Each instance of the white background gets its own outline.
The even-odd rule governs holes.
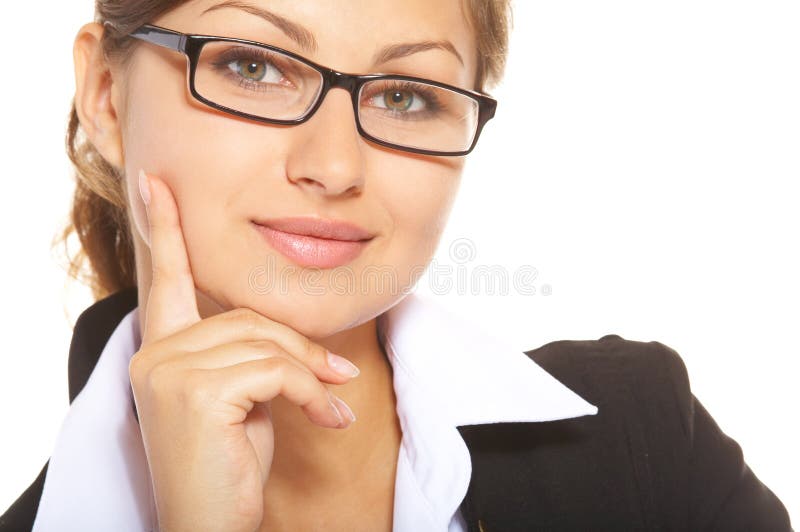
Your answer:
[[[506,83],[494,92],[501,103],[468,164],[461,191],[436,261],[469,272],[479,265],[501,265],[507,273],[529,265],[537,269],[536,295],[523,295],[512,286],[505,296],[482,287],[476,296],[454,288],[444,295],[447,304],[510,337],[523,350],[557,339],[593,339],[612,332],[633,340],[658,340],[677,350],[686,362],[694,391],[725,432],[741,443],[747,462],[800,522],[797,394],[800,254],[798,250],[800,155],[800,4],[795,1],[748,0],[598,1],[540,2],[518,0]],[[72,41],[79,26],[92,18],[93,1],[47,2],[5,4],[1,96],[5,125],[2,143],[2,295],[3,352],[0,358],[0,418],[3,428],[0,468],[0,510],[5,509],[33,480],[50,454],[67,407],[67,354],[73,320],[91,301],[85,288],[65,285],[64,271],[48,245],[67,213],[72,186],[63,141],[69,102],[74,90]],[[450,243],[467,244],[475,254],[466,261],[451,258]],[[429,275],[420,281],[420,290],[432,292]]]

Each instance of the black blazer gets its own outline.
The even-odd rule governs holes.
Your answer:
[[[631,341],[614,334],[595,340],[564,340],[552,342],[526,352],[533,360],[575,392],[598,407],[598,415],[550,422],[504,423],[458,427],[470,451],[474,473],[461,509],[471,532],[558,531],[689,531],[700,530],[741,531],[791,531],[789,517],[782,503],[747,467],[738,444],[724,434],[691,392],[685,366],[676,351],[660,343]],[[122,318],[137,305],[137,290],[130,287],[95,303],[81,314],[75,326],[69,352],[69,393],[71,404],[88,379],[108,339]],[[49,460],[36,479],[0,518],[0,531],[28,531],[33,525]]]

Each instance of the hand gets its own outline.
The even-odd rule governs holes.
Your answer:
[[[324,427],[343,428],[353,422],[347,405],[328,391],[323,382],[343,384],[351,378],[336,372],[329,363],[328,351],[291,328],[243,307],[201,320],[197,306],[195,288],[175,200],[167,184],[158,178],[142,176],[139,186],[148,211],[152,265],[152,283],[147,303],[141,347],[130,360],[129,373],[152,480],[160,531],[255,531],[263,520],[263,490],[269,476],[274,450],[274,435],[269,401],[279,394],[302,408],[310,420]]]

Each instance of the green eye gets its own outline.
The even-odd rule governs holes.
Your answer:
[[[245,60],[239,60],[235,62],[237,68],[237,72],[241,75],[253,81],[260,81],[265,76],[267,69],[265,63]]]
[[[387,108],[394,111],[405,111],[409,109],[414,102],[414,97],[412,91],[393,90],[395,91],[386,91],[384,94],[384,102]]]

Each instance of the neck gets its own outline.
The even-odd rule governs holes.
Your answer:
[[[283,490],[308,492],[310,486],[324,490],[341,491],[342,484],[370,486],[386,475],[394,476],[401,435],[401,431],[396,411],[392,369],[377,341],[375,330],[375,319],[349,331],[352,340],[342,352],[361,369],[360,375],[345,385],[327,385],[350,406],[358,419],[347,429],[332,429],[321,427],[311,422],[299,408],[281,396],[272,400],[271,405],[275,434],[275,453],[268,486]]]

